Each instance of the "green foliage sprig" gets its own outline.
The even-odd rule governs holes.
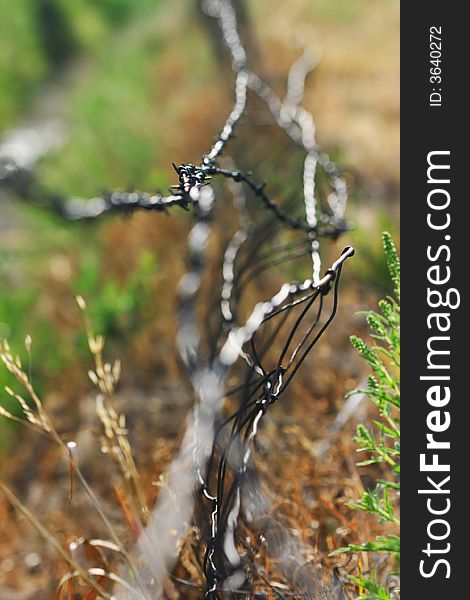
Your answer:
[[[363,424],[358,425],[355,441],[358,445],[358,452],[367,453],[367,458],[360,462],[359,466],[383,464],[388,478],[378,481],[373,489],[365,490],[359,500],[348,506],[376,516],[380,524],[387,522],[399,525],[398,503],[400,466],[400,382],[399,378],[400,354],[400,263],[396,249],[391,236],[387,233],[383,233],[383,244],[387,265],[393,284],[393,294],[378,302],[379,312],[370,311],[364,312],[375,344],[369,346],[360,338],[356,336],[351,337],[352,344],[369,366],[373,374],[369,376],[367,388],[363,390],[354,390],[349,394],[364,393],[369,397],[378,409],[379,418],[374,420],[370,429]],[[391,555],[398,567],[400,555],[400,537],[396,535],[385,535],[358,545],[351,544],[338,550],[334,554],[349,552],[385,552]],[[378,582],[373,571],[370,575],[362,575],[351,579],[359,586],[360,593],[359,600],[388,600],[392,598],[391,593]]]

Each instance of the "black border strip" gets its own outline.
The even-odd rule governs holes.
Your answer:
[[[429,0],[423,3],[401,3],[401,222],[402,296],[402,370],[403,392],[402,425],[403,440],[402,477],[402,598],[427,600],[458,599],[470,597],[470,569],[465,548],[470,534],[469,470],[470,444],[469,393],[465,378],[469,373],[467,341],[470,331],[465,316],[466,295],[464,288],[469,269],[467,243],[470,233],[467,226],[468,180],[470,176],[470,154],[466,141],[469,131],[466,103],[468,26],[456,3]],[[429,307],[427,298],[428,288],[446,292],[450,287],[459,290],[461,303],[459,308]],[[441,73],[442,81],[431,81],[430,30],[433,26],[441,29]],[[428,152],[449,151],[449,155],[433,155],[432,161],[450,164],[449,183],[427,182]],[[435,435],[435,439],[450,442],[450,449],[435,451],[426,448],[429,427],[445,422],[447,410],[451,419],[449,429]],[[440,211],[429,209],[428,194],[433,189],[445,189],[450,197],[449,207]],[[450,365],[449,369],[429,369],[427,344],[430,336],[448,336],[450,340],[433,340],[430,347],[449,350],[450,354],[431,357],[434,363]],[[431,406],[427,398],[428,388],[441,385],[439,394],[448,386],[451,394],[449,402],[441,407]],[[450,464],[450,471],[424,472],[420,467],[420,453],[426,453],[425,463],[431,462],[434,451],[440,464]],[[433,312],[447,313],[451,324],[448,332],[438,332],[436,319],[431,318],[431,329],[426,319]],[[431,219],[445,221],[447,212],[451,220],[448,228],[434,231],[426,222],[431,211]],[[436,485],[450,493],[418,494],[419,489],[433,489],[433,484],[426,479],[431,477]],[[451,270],[449,283],[430,285],[429,276],[441,278],[448,273],[446,266]],[[429,97],[434,90],[442,94],[441,106],[430,106]],[[430,539],[429,531],[436,537],[444,536],[448,527],[443,523],[430,524],[435,518],[449,522],[450,534],[441,540]],[[451,380],[420,380],[420,376],[448,375]],[[445,179],[444,170],[431,171],[431,179]],[[436,192],[431,199],[445,203],[445,192]],[[441,515],[431,515],[428,509],[443,510],[447,507],[449,499],[449,511]],[[428,269],[436,264],[439,268],[429,273]],[[421,570],[433,576],[425,577],[420,574]],[[455,292],[451,297],[452,303],[458,298]],[[427,416],[438,409],[439,415]],[[439,301],[435,294],[431,301]],[[442,483],[449,474],[451,479]]]

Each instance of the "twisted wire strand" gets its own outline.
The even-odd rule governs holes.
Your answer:
[[[317,217],[314,184],[317,163],[321,164],[328,174],[332,186],[341,192],[342,180],[336,177],[336,167],[325,154],[320,154],[314,140],[314,125],[312,116],[298,106],[302,96],[298,76],[304,65],[298,65],[291,74],[285,104],[281,103],[269,87],[246,68],[246,56],[236,29],[235,14],[230,2],[216,2],[211,6],[227,9],[223,17],[215,10],[211,16],[217,16],[236,71],[235,103],[216,141],[199,165],[182,165],[175,168],[179,176],[179,183],[172,187],[171,205],[195,205],[196,221],[188,237],[190,269],[180,282],[180,325],[178,334],[180,354],[186,366],[196,396],[192,425],[194,432],[192,463],[202,499],[208,502],[208,536],[203,564],[206,581],[205,598],[219,599],[219,586],[241,563],[236,548],[236,530],[241,508],[241,490],[259,426],[270,405],[278,401],[306,357],[334,318],[337,306],[339,281],[344,260],[354,253],[349,247],[320,280],[318,236],[336,237],[346,228],[343,221],[344,213],[331,203],[333,216],[323,215]],[[257,304],[243,326],[236,324],[236,306],[241,292],[239,278],[235,273],[235,266],[241,249],[252,233],[252,224],[245,223],[235,231],[225,250],[222,263],[222,286],[220,298],[220,309],[225,340],[220,336],[220,351],[208,362],[202,361],[195,315],[195,304],[204,268],[201,251],[206,245],[210,219],[202,219],[198,204],[210,178],[218,175],[228,180],[232,186],[244,184],[274,216],[281,225],[307,233],[312,261],[312,278],[300,283],[287,283],[269,300]],[[220,167],[216,162],[234,134],[235,129],[245,111],[248,86],[265,100],[277,122],[297,144],[307,150],[304,172],[304,196],[306,222],[291,216],[267,196],[264,184],[256,184],[247,173],[231,168]],[[261,364],[261,355],[255,350],[254,337],[264,324],[280,314],[285,321],[291,309],[306,303],[284,346],[275,369],[266,373]],[[221,407],[225,376],[240,356],[247,362],[248,378],[240,387],[242,394],[249,390],[238,411],[216,428],[215,419]],[[317,298],[321,299],[316,314],[292,352],[285,368],[282,363],[297,330]],[[329,290],[334,281],[334,298],[331,313],[315,335],[311,337],[319,322],[323,306],[323,298]],[[263,268],[268,269],[291,257],[278,254],[268,262],[253,269],[252,278],[258,277]],[[231,422],[230,439],[218,448],[221,432]],[[220,395],[209,394],[210,402],[205,398],[204,386],[212,383]],[[231,483],[227,489],[226,477],[230,468],[234,475]],[[244,348],[248,342],[252,342],[253,358]],[[230,455],[235,445],[239,460],[233,461]],[[235,284],[239,287],[235,305],[233,294]],[[159,210],[164,201],[160,200],[152,205]],[[201,427],[201,413],[205,413],[205,427]],[[211,489],[214,472],[216,476],[215,491]],[[274,339],[280,331],[280,326],[274,330]],[[215,457],[220,449],[220,459]]]
[[[216,431],[213,449],[209,462],[205,486],[210,487],[210,475],[216,469],[216,492],[211,495],[213,502],[213,525],[204,563],[207,582],[206,598],[216,598],[217,585],[230,573],[226,568],[227,556],[227,539],[232,538],[241,507],[240,490],[245,476],[253,445],[261,421],[270,406],[278,401],[292,379],[290,374],[285,381],[285,376],[291,368],[296,372],[307,355],[333,320],[337,309],[339,284],[343,262],[354,253],[353,248],[346,248],[343,253],[327,272],[317,285],[310,279],[298,284],[284,284],[278,292],[269,301],[258,303],[244,325],[232,329],[219,355],[219,361],[227,367],[232,366],[243,351],[243,346],[253,338],[267,319],[285,303],[291,304],[292,298],[309,290],[313,291],[310,302],[303,311],[287,340],[278,362],[276,369],[268,374],[263,373],[264,381],[249,392],[247,400],[231,418],[224,422],[224,426],[232,422],[230,437],[224,442],[217,468],[215,457],[217,443],[223,427]],[[307,313],[311,305],[318,297],[321,301],[317,314],[301,342],[295,348],[286,368],[281,364],[297,328]],[[330,315],[295,363],[295,358],[319,321],[323,305],[323,296],[328,293],[331,282],[334,282],[334,299]],[[236,475],[227,492],[225,483],[227,471],[231,466]],[[237,459],[231,460],[230,454],[237,441],[238,466]],[[264,389],[254,402],[252,400],[260,386]],[[239,561],[231,559],[231,568],[239,567]],[[235,547],[233,541],[230,546]]]
[[[116,190],[88,200],[71,199],[51,204],[55,210],[70,220],[94,219],[108,213],[129,213],[137,209],[164,213],[176,206],[193,212],[193,223],[187,238],[187,271],[179,281],[177,347],[195,396],[180,451],[170,466],[168,480],[134,552],[139,558],[139,586],[150,599],[161,591],[165,574],[171,571],[178,557],[179,540],[184,538],[197,500],[203,510],[207,530],[203,566],[206,581],[205,599],[212,600],[219,598],[229,577],[246,566],[237,549],[237,528],[243,509],[243,488],[258,433],[268,409],[282,397],[310,352],[331,323],[337,311],[340,278],[344,262],[355,252],[348,246],[321,279],[320,238],[335,239],[349,228],[344,220],[347,201],[347,188],[337,166],[317,144],[314,117],[301,105],[307,76],[315,66],[315,61],[305,53],[289,71],[286,96],[281,100],[269,85],[248,66],[248,56],[240,35],[232,0],[202,0],[204,11],[217,21],[230,56],[235,79],[233,105],[217,137],[199,164],[173,165],[179,181],[170,187],[169,194]],[[249,91],[261,99],[277,125],[305,154],[303,173],[303,195],[304,215],[301,219],[293,215],[287,202],[277,203],[266,193],[266,183],[257,183],[248,172],[239,170],[233,160],[218,162],[229,146],[246,111]],[[221,203],[220,193],[211,182],[217,178],[228,185],[238,216],[238,224],[229,239],[220,262],[220,292],[215,293],[219,323],[214,332],[210,352],[203,345],[197,308],[208,263],[207,249],[217,205]],[[312,277],[300,283],[286,282],[269,299],[257,303],[241,323],[241,306],[247,287],[270,274],[274,267],[310,256]],[[324,210],[317,195],[315,182],[320,167],[324,172],[331,190]],[[237,398],[238,408],[229,416],[223,415],[223,403],[226,396]],[[270,215],[270,220],[259,223],[259,214],[250,207],[252,198]],[[233,371],[240,380],[239,384],[227,390],[226,376]],[[333,288],[333,298],[327,317],[323,316],[326,296]],[[281,238],[286,230],[303,237],[287,242]],[[128,599],[128,589],[117,586],[117,600]],[[296,310],[300,312],[286,334],[285,330]],[[274,366],[268,364],[278,352]],[[236,370],[238,364],[243,365],[241,373]]]

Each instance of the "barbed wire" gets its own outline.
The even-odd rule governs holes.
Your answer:
[[[270,407],[280,402],[310,353],[334,319],[338,306],[341,275],[344,263],[355,251],[348,246],[321,278],[320,239],[336,239],[349,228],[346,222],[347,186],[337,166],[316,142],[316,127],[312,114],[301,106],[307,77],[318,61],[306,52],[290,68],[284,100],[249,65],[249,56],[240,36],[233,0],[201,0],[204,13],[216,20],[231,60],[234,77],[234,103],[216,139],[198,164],[173,165],[179,181],[169,188],[169,194],[116,190],[88,200],[72,199],[51,203],[52,208],[69,220],[94,219],[108,213],[127,213],[139,209],[164,213],[176,206],[192,212],[193,222],[187,238],[187,270],[178,284],[177,346],[195,397],[180,450],[170,467],[166,484],[133,553],[138,556],[140,586],[149,599],[158,596],[166,573],[171,572],[180,552],[180,540],[184,538],[194,514],[195,500],[204,517],[200,525],[204,556],[202,567],[206,582],[204,596],[207,600],[220,599],[235,574],[239,574],[239,589],[229,592],[240,596],[250,576],[256,576],[256,565],[239,552],[238,525],[244,514],[244,488],[257,436]],[[236,160],[225,155],[247,110],[250,93],[258,97],[276,125],[304,154],[302,179],[303,198],[273,200],[265,182],[258,183],[252,173],[237,168]],[[225,185],[232,198],[235,219],[228,220],[228,203],[223,204],[225,244],[218,265],[219,280],[208,283],[213,301],[198,311],[210,259],[209,238],[216,234],[217,211]],[[280,278],[275,268],[309,258],[311,276],[300,283],[289,281],[270,294],[265,290]],[[322,170],[330,191],[321,203],[315,180]],[[224,399],[230,397],[237,406],[230,414],[224,414]],[[118,587],[114,595],[120,600],[130,597],[127,588]],[[252,287],[262,299],[247,310],[254,294],[246,294]],[[269,593],[284,598],[294,597],[291,592],[284,594],[271,585]],[[227,374],[234,374],[238,384],[227,389]],[[306,590],[296,590],[297,597],[314,597]],[[300,203],[304,209],[302,218],[294,213]],[[253,597],[262,597],[265,592],[253,592]]]
[[[247,68],[247,55],[238,34],[235,11],[230,0],[212,0],[203,3],[206,12],[217,19],[236,74],[234,105],[215,142],[199,164],[173,165],[178,176],[178,183],[170,188],[171,195],[115,192],[101,199],[66,205],[66,213],[73,218],[95,217],[105,212],[138,208],[161,211],[177,205],[186,210],[194,206],[194,222],[187,239],[189,269],[179,283],[177,346],[192,384],[196,399],[179,456],[175,459],[168,484],[169,491],[199,486],[207,536],[203,564],[206,581],[206,600],[220,598],[224,583],[233,573],[247,568],[237,551],[236,531],[242,508],[242,489],[258,430],[270,406],[279,401],[308,355],[335,317],[343,262],[354,252],[348,247],[322,278],[318,239],[322,237],[336,238],[347,229],[344,219],[347,197],[346,186],[335,165],[316,143],[313,116],[300,106],[306,77],[312,66],[305,55],[295,63],[289,74],[286,98],[281,102],[267,83]],[[266,183],[256,183],[251,174],[237,169],[232,160],[229,168],[217,162],[235,135],[237,126],[246,110],[248,89],[261,98],[279,126],[295,144],[306,152],[303,178],[305,219],[295,217],[267,194]],[[196,307],[206,267],[206,252],[217,199],[211,183],[217,176],[226,180],[234,199],[240,223],[227,244],[222,258],[219,324],[213,339],[211,356],[204,356]],[[163,532],[176,528],[175,540],[184,537],[184,524],[189,523],[193,509],[193,504],[173,493],[171,506],[163,500],[157,503],[145,534],[152,542],[152,556],[144,556],[152,572],[151,594],[155,593],[165,571],[171,571],[179,551],[162,552],[161,545],[169,546]],[[287,261],[302,258],[311,255],[313,277],[301,283],[286,283],[268,300],[258,302],[243,324],[238,323],[240,300],[247,285],[262,274]],[[236,392],[228,391],[238,397],[238,410],[215,426],[222,410],[226,375],[240,358],[245,362],[246,373]],[[332,190],[328,199],[329,214],[319,209],[315,194],[315,178],[318,165],[324,169]],[[272,215],[277,227],[254,224],[248,210],[245,189]],[[300,312],[282,344],[275,366],[267,369],[263,361],[294,311]],[[304,233],[305,238],[262,254],[281,228]],[[333,283],[334,292],[328,316],[321,321],[327,295]],[[245,247],[255,237],[244,266],[237,265]],[[191,461],[190,476],[180,468],[189,455]],[[260,242],[256,244],[255,231],[265,229]],[[264,328],[273,330],[260,342]]]

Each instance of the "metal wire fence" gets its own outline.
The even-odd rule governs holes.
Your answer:
[[[214,143],[197,164],[173,165],[179,181],[166,194],[116,191],[88,200],[68,200],[55,207],[67,219],[92,219],[107,213],[125,213],[136,210],[165,211],[176,206],[192,211],[193,223],[187,239],[187,270],[178,285],[178,350],[193,390],[194,402],[180,451],[170,467],[166,484],[133,553],[137,567],[120,573],[129,586],[116,585],[115,598],[156,598],[162,592],[165,576],[173,570],[190,523],[196,522],[204,549],[202,565],[205,581],[204,597],[211,600],[229,597],[314,598],[347,598],[338,576],[329,588],[322,588],[315,570],[297,580],[295,592],[281,591],[265,581],[265,591],[254,591],[253,584],[263,579],[253,558],[244,546],[239,526],[242,520],[256,522],[263,513],[263,504],[250,466],[257,436],[268,410],[283,399],[307,358],[336,315],[343,264],[355,251],[348,246],[322,276],[320,239],[335,239],[348,229],[345,219],[348,187],[335,164],[316,142],[316,126],[312,114],[301,106],[306,78],[316,61],[305,52],[293,65],[288,76],[286,95],[282,98],[249,66],[250,60],[238,29],[233,0],[202,0],[203,12],[217,22],[232,65],[234,77],[234,104]],[[238,169],[236,152],[229,156],[231,145],[252,97],[257,97],[277,127],[303,152],[303,201],[274,198],[265,182],[258,182],[255,174]],[[267,295],[266,290],[277,284],[286,264],[309,262],[309,277],[301,282],[287,281]],[[214,269],[209,269],[211,237],[219,235],[223,249]],[[194,582],[178,580],[181,585],[200,590]],[[320,187],[315,184],[320,176],[326,184]],[[286,580],[292,575],[285,561]],[[292,556],[300,551],[292,546]]]
[[[334,318],[337,309],[340,279],[344,261],[354,252],[347,247],[322,278],[319,241],[322,237],[336,238],[347,229],[344,218],[347,201],[347,188],[336,166],[316,143],[313,116],[301,106],[305,79],[313,65],[305,54],[296,62],[289,73],[287,94],[284,99],[278,98],[270,86],[248,67],[247,54],[238,32],[234,5],[228,0],[210,0],[203,3],[203,10],[218,22],[226,46],[230,54],[235,78],[235,103],[217,139],[198,165],[191,164],[174,167],[180,179],[170,196],[111,196],[102,203],[102,210],[132,205],[159,210],[170,205],[193,206],[194,222],[188,237],[189,267],[179,284],[179,318],[178,347],[194,390],[195,404],[180,455],[175,460],[168,483],[168,496],[160,498],[145,533],[152,546],[143,556],[149,567],[154,587],[173,566],[178,554],[176,540],[183,536],[195,510],[194,500],[203,516],[199,520],[205,551],[202,567],[206,582],[205,597],[209,599],[240,595],[256,577],[247,552],[241,553],[237,528],[242,512],[257,512],[252,503],[248,511],[243,493],[255,440],[263,419],[271,406],[280,401],[306,358]],[[303,178],[304,217],[298,217],[270,196],[264,183],[256,183],[254,176],[236,168],[235,156],[220,163],[222,152],[226,153],[247,107],[250,92],[260,98],[276,123],[305,154]],[[212,181],[219,177],[226,179],[238,218],[238,225],[225,247],[221,264],[221,285],[214,288],[219,300],[214,325],[204,332],[209,341],[203,344],[203,323],[197,305],[206,267],[208,242],[218,197]],[[311,261],[311,277],[300,283],[286,282],[269,298],[257,302],[244,320],[240,315],[247,286],[285,262],[309,257]],[[315,189],[316,175],[322,168],[331,188],[325,202],[320,202]],[[296,593],[306,597],[318,597],[319,585],[310,579]],[[223,398],[234,397],[236,408],[231,414],[223,414]],[[297,235],[294,241],[282,243],[285,230],[294,230]],[[236,371],[237,386],[227,388],[227,374]],[[341,598],[342,587],[337,584],[330,597]],[[248,209],[254,200],[266,211]],[[170,529],[175,532],[173,544],[166,534]],[[272,597],[290,597],[275,591],[270,591]],[[331,293],[333,297],[329,305],[325,298]],[[190,463],[189,473],[183,468]]]

